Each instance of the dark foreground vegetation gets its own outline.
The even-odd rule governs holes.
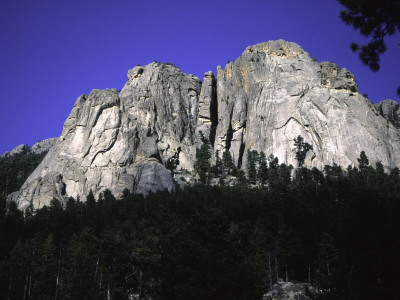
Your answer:
[[[368,159],[362,155],[359,167],[343,170],[338,166],[327,166],[323,172],[316,169],[299,168],[291,179],[290,172],[291,168],[272,159],[267,166],[252,173],[259,186],[250,185],[245,177],[234,187],[199,185],[170,193],[161,192],[144,197],[127,193],[118,202],[108,190],[96,200],[90,193],[85,202],[71,198],[64,204],[54,199],[51,205],[34,211],[30,209],[23,213],[17,209],[15,203],[7,203],[2,197],[0,215],[0,299],[230,299],[259,299],[278,280],[309,282],[320,291],[310,296],[316,299],[399,299],[400,265],[400,171],[394,168],[388,175],[379,162],[375,168],[368,166]],[[263,171],[263,180],[257,177]]]
[[[11,155],[0,156],[0,196],[6,197],[5,196],[20,189],[22,185],[31,173],[33,172],[43,159],[48,152],[43,152],[39,154],[31,152],[27,145],[21,152]]]

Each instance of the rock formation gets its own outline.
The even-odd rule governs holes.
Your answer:
[[[53,197],[63,199],[70,196],[84,199],[91,189],[97,195],[103,190],[108,188],[118,197],[126,187],[132,192],[145,193],[162,189],[172,190],[174,186],[171,174],[164,166],[168,158],[178,153],[181,167],[191,169],[195,160],[196,150],[194,143],[194,136],[201,82],[197,77],[185,74],[173,66],[153,63],[143,67],[138,66],[128,71],[128,81],[118,95],[117,90],[94,90],[88,95],[83,95],[78,98],[65,124],[58,144],[48,154],[39,166],[27,180],[19,192],[10,196],[23,208],[33,203],[34,207],[39,207],[49,202]]]
[[[379,160],[387,169],[400,165],[400,131],[384,118],[386,107],[377,110],[371,102],[360,94],[353,75],[347,70],[329,62],[317,63],[297,44],[279,40],[249,46],[238,59],[227,64],[224,69],[218,66],[216,79],[211,71],[206,73],[203,82],[195,76],[186,74],[171,64],[152,63],[146,66],[138,66],[128,71],[128,81],[119,93],[115,90],[94,90],[88,95],[83,95],[78,98],[65,124],[60,139],[19,191],[9,196],[23,209],[32,202],[35,208],[47,204],[54,197],[61,199],[71,196],[84,199],[91,189],[95,195],[108,188],[118,197],[126,187],[132,192],[145,194],[160,189],[172,190],[174,186],[173,176],[164,166],[171,157],[179,157],[178,170],[192,171],[196,160],[196,152],[201,143],[200,132],[209,140],[214,151],[221,153],[226,149],[230,151],[237,166],[245,166],[247,149],[276,155],[282,163],[297,165],[292,140],[299,135],[303,136],[305,141],[313,146],[313,153],[306,158],[306,166],[321,168],[335,163],[344,167],[356,164],[361,150],[365,151],[372,164]]]
[[[58,139],[59,138],[51,138],[41,141],[39,141],[32,146],[32,147],[22,144],[16,147],[9,152],[6,152],[2,155],[0,157],[7,156],[12,156],[16,154],[21,153],[25,151],[29,151],[35,154],[40,154],[46,152],[47,152],[57,143]]]
[[[58,142],[59,138],[50,138],[42,141],[39,141],[33,145],[30,149],[32,153],[39,154],[44,152],[48,152],[52,147],[54,147],[57,142]]]
[[[400,109],[399,104],[395,101],[388,99],[375,104],[376,110],[388,121],[393,124],[396,128],[400,128]]]
[[[295,44],[280,40],[248,47],[238,59],[226,66],[224,70],[219,67],[217,76],[218,120],[215,149],[222,149],[228,145],[238,165],[245,163],[247,150],[263,151],[267,154],[272,153],[287,164],[296,164],[293,148],[293,138],[300,135],[313,147],[314,153],[307,165],[319,168],[335,163],[344,167],[356,163],[360,153],[364,149],[373,163],[380,159],[385,167],[399,166],[400,161],[399,142],[399,132],[395,127],[390,125],[380,116],[371,102],[360,94],[353,75],[345,68],[341,69],[334,63],[324,62],[319,64],[313,61],[301,47]]]

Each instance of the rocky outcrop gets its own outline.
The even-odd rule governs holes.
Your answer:
[[[202,144],[201,133],[213,146],[215,138],[215,132],[218,121],[218,108],[217,103],[216,84],[213,72],[209,71],[205,73],[198,104],[198,112],[196,128],[196,145],[198,146]]]
[[[12,149],[10,152],[6,151],[1,157],[10,156],[14,156],[14,155],[29,151],[29,146],[25,145],[26,144],[21,144]]]
[[[400,128],[400,109],[399,105],[396,101],[388,99],[375,104],[375,106],[380,115],[384,116],[383,117],[397,128]]]
[[[229,149],[238,165],[245,165],[247,150],[264,151],[267,155],[271,153],[278,157],[281,162],[296,165],[295,154],[293,150],[293,139],[299,135],[303,136],[306,142],[313,146],[313,154],[307,166],[321,168],[325,165],[331,165],[335,163],[344,167],[356,164],[361,151],[364,149],[372,164],[379,160],[388,168],[398,166],[400,162],[400,138],[399,131],[380,116],[370,101],[359,93],[354,77],[348,70],[339,68],[336,64],[325,62],[318,64],[298,45],[281,40],[249,46],[238,59],[226,65],[225,69],[218,68],[217,81],[218,109],[218,124],[216,132],[215,149]]]
[[[48,154],[39,166],[27,180],[19,192],[12,194],[9,198],[18,202],[19,208],[24,208],[32,203],[35,208],[50,202],[53,197],[61,199],[71,196],[84,199],[91,189],[96,196],[105,189],[110,189],[117,197],[121,195],[124,189],[145,194],[161,189],[172,190],[174,186],[171,174],[164,166],[165,162],[178,152],[181,168],[192,169],[196,154],[195,139],[195,126],[197,119],[198,100],[201,88],[201,81],[195,76],[182,73],[179,69],[167,64],[153,63],[144,67],[138,66],[128,71],[128,81],[119,94],[116,90],[94,90],[88,95],[83,95],[78,98],[64,126],[59,142]]]
[[[59,138],[51,138],[41,141],[36,142],[31,148],[27,145],[22,144],[16,147],[12,150],[10,152],[6,152],[2,155],[0,157],[8,156],[12,156],[23,152],[30,152],[36,154],[40,154],[46,152],[47,152],[57,143],[58,139]]]
[[[39,154],[44,153],[42,152],[47,152],[53,147],[54,147],[57,142],[58,142],[59,138],[51,138],[40,141],[39,141],[33,145],[30,149],[32,153]]]
[[[94,90],[88,95],[83,95],[78,98],[64,126],[60,139],[19,191],[10,196],[22,209],[31,203],[37,208],[47,203],[54,197],[61,199],[71,196],[84,199],[91,189],[97,196],[103,189],[110,189],[118,198],[124,189],[143,194],[161,189],[173,190],[174,186],[173,177],[165,167],[171,158],[180,160],[176,172],[186,171],[181,184],[188,182],[187,175],[194,167],[197,151],[201,144],[201,134],[210,141],[213,152],[229,149],[237,166],[245,168],[247,150],[263,151],[266,155],[273,154],[282,162],[296,166],[293,139],[300,134],[313,148],[313,152],[307,154],[305,166],[321,168],[335,163],[344,167],[356,165],[360,152],[364,149],[372,164],[379,160],[387,169],[400,165],[400,131],[383,117],[394,113],[387,113],[386,104],[376,109],[370,101],[359,93],[354,77],[349,71],[330,62],[317,63],[297,44],[279,40],[249,46],[238,59],[227,64],[224,69],[218,67],[216,77],[210,72],[205,73],[203,83],[196,76],[187,74],[170,64],[152,63],[146,66],[138,66],[128,71],[128,80],[122,90]]]

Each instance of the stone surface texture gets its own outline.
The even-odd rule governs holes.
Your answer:
[[[179,163],[176,172],[192,172],[196,159],[196,152],[201,144],[200,132],[210,141],[214,154],[217,149],[221,155],[226,148],[230,151],[237,166],[245,168],[247,150],[263,151],[266,155],[273,154],[282,162],[296,166],[293,138],[302,135],[305,141],[313,146],[313,152],[308,154],[305,166],[321,168],[335,163],[343,167],[358,164],[357,159],[363,149],[372,163],[379,161],[387,168],[400,167],[400,131],[384,118],[398,112],[394,104],[375,106],[359,93],[354,77],[349,71],[330,62],[317,63],[297,44],[280,40],[262,43],[248,47],[238,59],[227,64],[224,69],[218,66],[216,76],[210,71],[205,73],[203,83],[197,76],[185,74],[171,64],[152,63],[145,66],[137,66],[128,71],[128,80],[122,90],[94,90],[88,95],[83,95],[78,98],[65,124],[59,140],[19,191],[11,195],[9,199],[16,201],[21,209],[32,203],[35,208],[48,204],[53,197],[64,199],[70,196],[85,199],[91,189],[95,195],[108,188],[119,198],[125,188],[133,192],[146,194],[151,191],[174,188],[173,176],[165,166],[168,159],[178,155]]]
[[[216,84],[214,76],[211,70],[205,73],[204,78],[201,89],[198,106],[198,112],[196,128],[196,139],[195,141],[198,148],[202,144],[201,134],[209,141],[213,144],[215,137],[215,132],[218,120],[218,113],[216,88]]]
[[[224,69],[218,67],[217,82],[218,112],[218,122],[215,141],[215,149],[229,148],[237,164],[245,166],[247,150],[264,151],[268,156],[271,152],[282,162],[296,166],[295,153],[293,149],[293,139],[299,135],[303,136],[306,142],[313,146],[313,156],[306,162],[309,167],[323,168],[326,164],[331,165],[335,163],[344,167],[357,164],[357,159],[361,151],[365,151],[372,164],[380,160],[385,167],[395,167],[400,165],[400,138],[399,131],[380,116],[372,103],[360,94],[353,75],[346,68],[341,69],[334,63],[327,62],[317,63],[297,44],[279,40],[248,47],[238,59],[227,64]]]
[[[94,90],[88,95],[83,95],[78,98],[65,124],[58,144],[53,147],[38,167],[25,182],[20,191],[11,195],[10,199],[16,201],[21,209],[31,204],[36,208],[49,203],[53,197],[63,200],[70,196],[85,199],[91,189],[96,196],[102,191],[109,188],[118,198],[126,187],[129,191],[146,194],[151,191],[162,189],[172,190],[174,186],[171,174],[164,166],[165,161],[179,151],[180,167],[191,170],[195,160],[196,150],[194,139],[198,105],[202,81],[193,75],[188,75],[171,65],[158,63],[153,63],[144,67],[138,66],[128,71],[128,81],[119,94],[116,90]]]
[[[50,138],[42,141],[39,141],[33,145],[30,149],[31,152],[37,154],[39,154],[44,152],[48,152],[59,140],[59,138]]]
[[[395,127],[400,128],[400,109],[399,105],[396,101],[388,99],[375,104],[375,106],[378,111],[384,118],[395,126]]]

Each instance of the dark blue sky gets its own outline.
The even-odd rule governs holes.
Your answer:
[[[352,41],[363,42],[361,36],[350,27],[344,25],[339,18],[341,7],[336,0],[282,0],[278,1],[258,0],[233,1],[203,0],[162,1],[156,0],[70,0],[66,1],[42,0],[0,0],[0,154],[22,143],[31,145],[39,140],[59,136],[64,122],[78,96],[95,88],[122,88],[125,82],[127,70],[138,64],[147,64],[155,60],[163,62],[173,62],[186,73],[192,73],[202,78],[205,72],[211,70],[215,72],[217,65],[225,66],[227,61],[239,57],[247,46],[270,40],[283,39],[297,43],[320,62],[325,60],[334,61],[341,67],[346,67],[355,75],[361,92],[366,93],[374,103],[389,98],[399,100],[395,90],[400,83],[399,37],[388,39],[388,51],[382,57],[381,70],[377,73],[372,72],[360,62],[357,56],[351,52],[349,45]]]

